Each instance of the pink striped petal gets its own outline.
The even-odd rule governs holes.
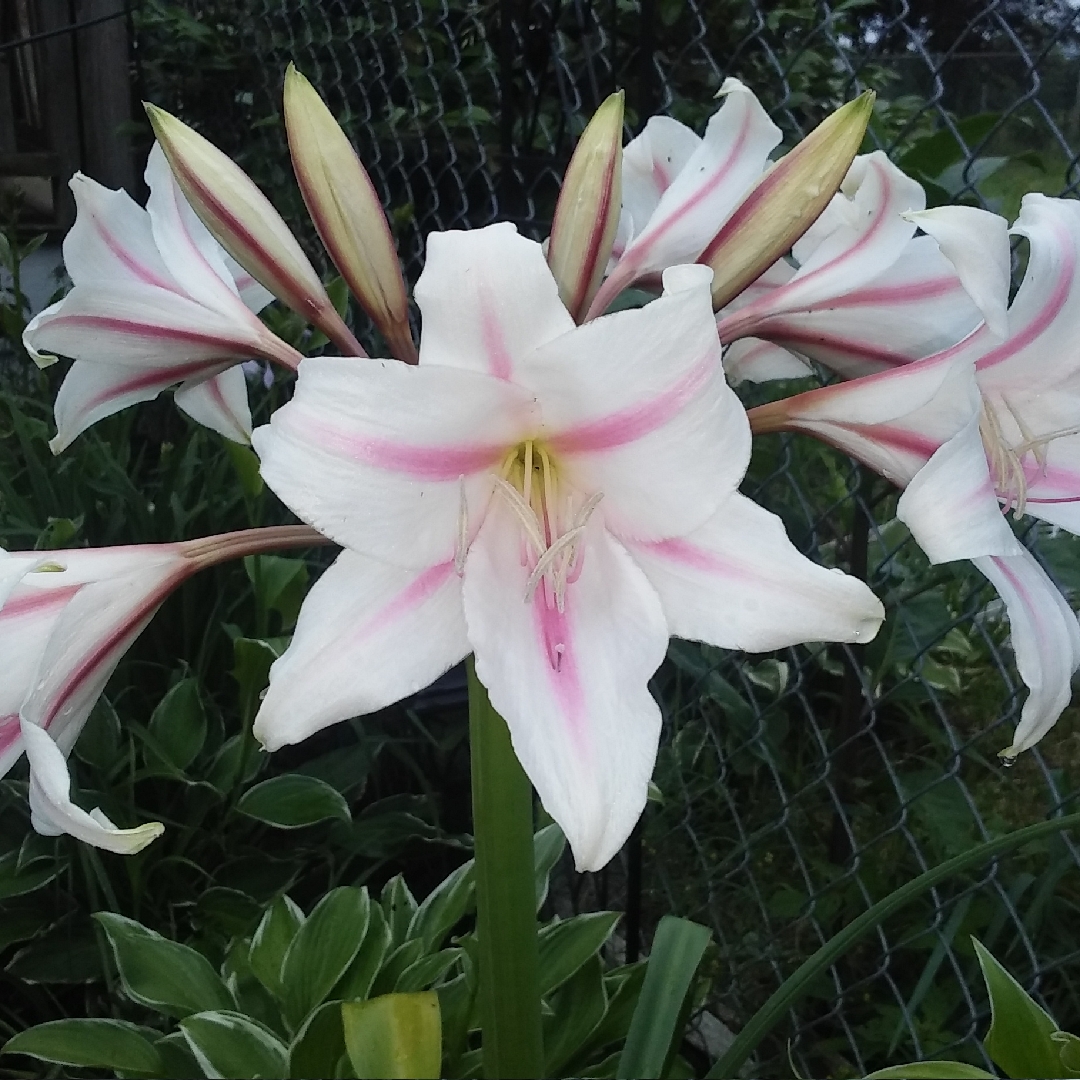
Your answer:
[[[669,633],[657,595],[624,548],[594,523],[587,526],[579,577],[567,590],[565,611],[560,613],[542,584],[530,603],[524,600],[529,569],[520,560],[521,542],[517,520],[501,501],[494,505],[469,553],[464,576],[464,601],[469,637],[475,651],[477,675],[509,727],[515,751],[548,812],[560,825],[569,840],[578,870],[596,870],[606,864],[622,846],[644,808],[660,732],[660,714],[646,684],[664,657]]]
[[[899,486],[904,488],[936,451],[966,425],[972,416],[972,403],[968,388],[971,377],[971,362],[943,357],[917,362],[898,369],[810,391],[754,411],[757,416],[774,409],[785,417],[784,428],[806,432],[848,453]]]
[[[269,687],[256,719],[254,732],[269,751],[296,742],[335,722],[377,711],[426,687],[471,650],[463,616],[460,580],[451,561],[419,570],[403,570],[345,549],[305,597],[291,645],[271,669]]]
[[[161,835],[164,827],[158,822],[149,823],[130,829],[119,829],[97,808],[87,812],[73,802],[70,793],[71,780],[64,755],[49,733],[33,724],[23,721],[21,731],[30,765],[29,797],[31,812],[31,824],[37,832],[49,836],[68,834],[90,845],[120,854],[134,854]]]
[[[968,295],[958,275],[929,236],[910,240],[894,263],[870,283],[850,282],[847,290],[808,310],[782,313],[761,318],[754,333],[788,349],[806,355],[850,379],[901,366],[943,350],[962,339],[979,325],[982,315]],[[724,337],[737,332],[738,312],[720,320],[719,329]],[[759,303],[784,307],[781,287]]]
[[[70,292],[53,313],[39,320],[32,335],[35,348],[51,350],[70,357],[111,364],[144,367],[175,362],[265,355],[264,335],[249,312],[243,322],[221,315],[180,294],[149,286],[130,286],[121,290],[107,285],[83,285]]]
[[[165,599],[196,567],[172,545],[162,545],[134,550],[115,549],[103,563],[108,567],[118,553],[129,562],[128,573],[87,583],[68,601],[57,619],[39,663],[33,685],[21,708],[22,719],[46,729],[65,754],[70,750],[117,663]]]
[[[20,710],[48,726],[71,700],[84,692],[75,684],[54,710],[47,686],[72,676],[78,683],[79,647],[91,654],[111,632],[110,612],[126,599],[138,607],[139,595],[132,592],[131,580],[159,580],[188,571],[187,562],[173,545],[150,545],[133,547],[50,551],[46,553],[11,553],[0,562],[0,568],[10,562],[19,563],[28,570],[0,608],[0,655],[4,656],[5,676],[0,682],[0,777],[21,755],[23,747],[17,721]],[[82,716],[75,715],[67,747],[74,741],[100,690],[92,690],[89,700],[81,700]],[[78,598],[91,588],[94,592],[89,602]],[[72,647],[65,653],[58,641],[66,639]],[[92,664],[85,671],[86,677],[95,677]],[[107,661],[108,671],[112,670],[113,661]]]
[[[413,293],[424,317],[419,363],[462,368],[506,380],[513,378],[522,360],[533,350],[574,329],[574,321],[564,307],[540,245],[519,235],[512,224],[503,223],[475,231],[432,233],[428,239],[427,262]]]
[[[50,448],[58,455],[93,424],[138,402],[152,400],[162,391],[184,380],[205,378],[221,371],[224,365],[218,361],[183,361],[170,366],[139,369],[133,366],[78,360],[71,366],[58,392],[54,405],[58,433],[50,442]]]
[[[739,80],[728,78],[721,89],[725,99],[721,109],[709,120],[703,140],[664,192],[648,222],[635,223],[639,231],[627,247],[593,303],[590,316],[600,315],[620,292],[640,278],[678,264],[694,262],[765,169],[769,153],[780,143],[782,135],[755,97]]]
[[[910,529],[916,541],[933,564],[983,556],[1014,556],[1021,548],[1003,516],[989,471],[980,429],[980,399],[972,377],[968,390],[972,415],[963,427],[931,456],[927,463],[912,479],[898,502],[896,514]],[[959,396],[963,388],[956,385],[950,392]]]
[[[1018,390],[1028,392],[1055,389],[1063,380],[1080,372],[1080,350],[1077,345],[1080,322],[1080,207],[1072,199],[1054,199],[1038,194],[1025,195],[1020,215],[1011,231],[1027,238],[1031,247],[1027,271],[1009,311],[1009,336],[1003,343],[984,336],[977,364],[980,385],[986,393],[1008,394]]]
[[[640,309],[622,312],[588,323],[536,353],[520,377],[540,402],[545,442],[553,451],[570,484],[588,494],[603,493],[600,512],[615,535],[651,539],[678,535],[701,524],[741,480],[749,457],[750,437],[744,410],[724,379],[710,298],[711,271],[704,267],[686,266],[666,271],[664,296]]]
[[[302,362],[293,401],[274,413],[270,424],[254,431],[253,441],[266,482],[298,516],[341,544],[402,566],[424,568],[453,558],[460,531],[463,491],[469,522],[479,525],[492,488],[491,476],[510,449],[538,427],[533,395],[510,383],[475,372],[423,363],[414,367],[389,360],[310,358]]]
[[[807,641],[868,642],[874,637],[885,614],[881,604],[862,581],[811,562],[791,545],[780,519],[736,492],[730,495],[704,525],[687,536],[645,544],[631,543],[629,551],[659,594],[671,634],[725,648],[764,652]]]
[[[120,290],[130,286],[150,286],[171,291],[178,287],[155,243],[147,212],[124,191],[108,189],[81,173],[76,173],[70,182],[76,205],[76,221],[65,237],[63,247],[65,269],[75,286],[112,283]]]
[[[1011,253],[1006,219],[979,208],[964,206],[942,206],[906,215],[937,243],[943,255],[952,263],[963,286],[982,314],[991,333],[1003,339],[1008,333],[1007,311],[1011,279]]]
[[[1046,573],[1026,549],[1010,557],[989,557],[973,560],[975,565],[992,583],[1006,604],[1011,630],[1011,640],[1020,676],[1030,689],[1011,745],[1003,754],[1013,757],[1034,745],[1049,731],[1071,699],[1071,677],[1080,665],[1080,632],[1075,614]]]
[[[622,207],[627,242],[648,223],[664,194],[683,170],[703,140],[684,124],[665,116],[652,116],[641,132],[624,147],[622,175]]]
[[[199,423],[235,442],[249,445],[252,427],[245,375],[240,367],[235,365],[211,377],[185,381],[176,391],[174,396],[177,406]]]

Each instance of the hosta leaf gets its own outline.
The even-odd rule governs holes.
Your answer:
[[[169,940],[136,922],[118,914],[99,912],[94,916],[103,927],[111,945],[125,992],[133,1000],[152,1009],[179,1017],[211,1008],[228,1010],[236,1005],[223,981],[204,956],[189,947]]]

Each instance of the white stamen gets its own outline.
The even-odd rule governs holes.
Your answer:
[[[1007,399],[1002,398],[1002,403],[1013,419],[1022,437],[1022,441],[1010,447],[994,407],[984,400],[979,426],[997,491],[1004,500],[1004,513],[1013,508],[1015,517],[1022,517],[1025,511],[1029,483],[1023,459],[1029,452],[1034,456],[1040,472],[1045,470],[1047,465],[1047,449],[1054,440],[1080,434],[1080,426],[1065,428],[1038,436],[1033,434],[1020,413]]]
[[[459,489],[460,493],[458,527],[454,556],[454,563],[456,572],[459,577],[463,576],[468,546],[468,510],[464,475],[460,475],[459,480]]]
[[[538,557],[542,555],[545,549],[542,532],[539,522],[533,510],[523,499],[519,492],[504,479],[496,476],[495,481],[497,490],[506,498],[508,504],[518,517],[525,531],[525,535],[532,542]]]
[[[526,602],[530,602],[540,581],[547,572],[556,558],[565,550],[573,546],[583,533],[583,527],[571,530],[556,539],[540,556],[527,582],[525,598]],[[556,589],[556,598],[558,603],[558,593]]]

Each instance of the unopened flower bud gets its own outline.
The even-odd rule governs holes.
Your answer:
[[[292,64],[284,77],[284,114],[293,167],[304,201],[325,247],[355,296],[384,336],[395,356],[405,362],[417,363],[417,353],[409,327],[407,294],[390,228],[378,196],[348,138],[312,85]]]
[[[830,115],[786,155],[770,167],[705,249],[698,261],[714,268],[713,303],[717,311],[759,277],[772,264],[790,250],[822,212],[840,186],[862,142],[876,95],[868,90]]]
[[[611,254],[621,208],[622,143],[624,94],[620,91],[608,97],[595,113],[580,138],[566,172],[554,215],[547,255],[549,266],[559,286],[560,297],[576,322],[582,322],[599,287]]]
[[[200,219],[225,250],[264,287],[328,336],[346,355],[366,355],[334,307],[318,275],[285,222],[257,186],[229,157],[178,118],[148,103],[145,109],[179,186]]]

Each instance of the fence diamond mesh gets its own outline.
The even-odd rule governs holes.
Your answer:
[[[660,110],[701,129],[724,77],[734,75],[755,89],[791,142],[852,94],[870,86],[880,94],[870,137],[926,186],[931,203],[964,200],[1014,216],[1023,190],[1073,194],[1080,181],[1080,15],[1073,0],[913,0],[770,3],[746,0],[149,0],[133,6],[135,72],[141,94],[182,114],[245,164],[300,232],[307,220],[290,175],[279,113],[282,73],[291,60],[317,85],[349,132],[387,206],[411,278],[419,271],[426,233],[509,218],[538,239],[547,234],[560,176],[575,138],[598,103],[615,88],[626,89],[628,134]],[[847,459],[808,441],[772,436],[758,441],[745,491],[782,517],[794,541],[814,558],[865,577],[888,607],[886,628],[867,648],[808,646],[755,658],[677,641],[655,684],[666,715],[656,794],[642,828],[611,875],[578,885],[575,901],[587,905],[626,891],[631,953],[639,926],[670,910],[708,923],[716,938],[709,994],[713,1053],[726,1025],[736,1029],[810,951],[903,880],[984,838],[1062,809],[1080,794],[1080,734],[1072,708],[1045,742],[1006,772],[997,761],[1023,702],[1000,601],[968,565],[931,568],[894,518],[895,492]],[[754,1074],[781,1074],[787,1054],[802,1075],[852,1075],[893,1060],[962,1050],[975,1062],[985,1013],[968,935],[975,934],[1050,1006],[1064,1027],[1080,1020],[1080,995],[1070,972],[1078,938],[1065,930],[1080,899],[1076,848],[1061,837],[938,889],[863,941],[793,1012],[789,1029],[767,1048]],[[1080,552],[1070,536],[1028,523],[1020,530],[1071,600],[1080,577]]]

